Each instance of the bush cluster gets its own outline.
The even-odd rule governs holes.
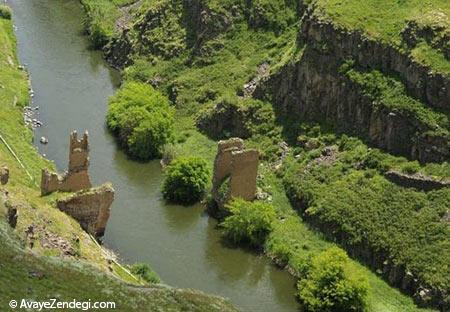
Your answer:
[[[163,184],[162,189],[163,194],[166,199],[172,202],[189,205],[199,201],[203,196],[210,177],[210,171],[206,163],[203,159],[196,157],[181,157],[171,162],[171,164],[167,167]]]
[[[160,157],[162,153],[164,145],[171,142],[173,138],[174,112],[170,106],[167,98],[148,85],[143,83],[133,82],[127,82],[110,100],[107,116],[107,124],[110,130],[118,137],[120,142],[132,157],[142,160],[147,160]]]
[[[12,11],[8,6],[4,5],[0,5],[0,18],[7,19],[11,19],[12,15]]]
[[[140,278],[141,278],[148,283],[155,284],[160,283],[160,279],[157,273],[153,271],[149,265],[144,263],[136,263],[131,266],[131,273],[132,273]]]
[[[249,12],[250,15],[249,22],[252,26],[265,29],[272,30],[276,33],[280,33],[297,20],[297,8],[298,2],[290,0],[253,0]]]
[[[306,311],[317,312],[351,312],[349,311],[358,312],[365,311],[367,305],[368,283],[366,279],[352,266],[349,258],[344,251],[336,247],[333,247],[313,257],[305,277],[298,282],[299,296],[303,304]]]
[[[423,192],[410,188],[404,188],[388,181],[383,175],[387,168],[398,169],[408,173],[421,172],[436,172],[440,169],[444,174],[447,166],[427,167],[421,168],[418,163],[404,160],[366,147],[360,142],[346,138],[333,160],[333,165],[318,161],[314,150],[304,152],[287,171],[284,179],[287,193],[293,203],[315,224],[329,230],[327,234],[337,238],[345,237],[345,244],[351,248],[368,248],[376,253],[382,251],[397,265],[408,268],[419,280],[432,286],[450,285],[449,271],[444,261],[449,249],[441,247],[449,243],[449,227],[441,221],[447,210],[450,199],[450,189],[444,189],[427,192]],[[443,270],[434,270],[439,266]]]
[[[260,201],[250,202],[238,198],[233,200],[226,206],[231,215],[225,218],[221,225],[224,230],[225,235],[234,243],[242,243],[247,244],[253,247],[259,247],[263,245],[267,237],[272,230],[272,224],[276,217],[276,213],[274,207],[271,205]]]

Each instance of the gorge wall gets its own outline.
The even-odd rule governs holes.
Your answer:
[[[434,71],[429,67],[418,63],[407,53],[398,48],[367,37],[359,31],[350,31],[339,27],[331,22],[322,20],[315,15],[313,10],[309,10],[304,16],[298,38],[298,45],[303,51],[299,60],[289,62],[259,85],[255,93],[256,97],[269,99],[275,104],[279,114],[285,116],[294,115],[304,120],[324,122],[333,125],[337,130],[362,137],[375,146],[396,154],[424,162],[440,162],[450,159],[450,147],[449,124],[439,125],[428,124],[407,110],[393,109],[378,99],[371,96],[357,83],[342,72],[342,67],[346,61],[351,60],[355,68],[362,73],[376,70],[389,77],[396,77],[403,83],[407,91],[407,96],[417,100],[432,110],[443,111],[450,109],[450,78]]]
[[[272,101],[278,116],[297,120],[318,122],[331,126],[339,132],[358,136],[373,146],[396,155],[400,155],[425,163],[434,162],[439,163],[450,160],[450,141],[448,117],[450,106],[450,77],[437,72],[430,67],[419,63],[405,50],[368,37],[360,31],[345,29],[329,21],[319,18],[311,8],[305,13],[299,32],[297,43],[299,54],[260,83],[254,93],[255,98]],[[424,306],[434,306],[444,310],[449,309],[447,300],[448,290],[428,285],[419,279],[404,266],[393,264],[389,257],[389,251],[375,250],[366,242],[354,245],[348,243],[348,234],[333,222],[323,222],[317,218],[305,215],[306,220],[338,242],[354,257],[361,259],[375,271],[379,270],[388,282],[414,297],[418,303]],[[364,74],[376,71],[380,76],[403,85],[405,92],[404,97],[409,99],[409,103],[419,103],[421,108],[432,114],[437,111],[444,120],[441,124],[433,124],[418,115],[416,108],[390,106],[383,97],[374,96],[358,80],[352,79],[345,67],[350,62],[353,71]],[[408,187],[416,187],[428,190],[445,187],[432,181],[418,181],[395,175],[395,181]],[[301,198],[290,197],[294,207],[303,212],[309,207]]]

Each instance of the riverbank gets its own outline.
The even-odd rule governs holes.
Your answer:
[[[4,47],[0,53],[0,134],[9,147],[0,142],[0,165],[8,167],[10,175],[8,183],[0,188],[0,212],[2,219],[0,223],[0,260],[2,267],[0,274],[0,287],[3,291],[0,297],[0,305],[5,308],[12,299],[19,300],[23,298],[45,299],[53,296],[62,301],[76,300],[111,301],[116,302],[118,311],[128,311],[135,309],[149,312],[157,307],[169,309],[191,309],[199,311],[234,311],[233,307],[223,299],[209,296],[197,291],[176,289],[160,285],[144,286],[119,266],[111,262],[113,255],[105,251],[82,230],[78,223],[54,207],[54,200],[64,194],[57,194],[42,198],[38,186],[42,167],[54,168],[54,164],[40,156],[32,144],[33,133],[25,124],[22,109],[30,103],[28,76],[19,64],[17,57],[17,48],[11,20],[0,18],[0,46]],[[18,215],[14,230],[6,222],[8,210],[17,209]]]

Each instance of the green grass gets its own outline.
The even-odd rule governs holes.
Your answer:
[[[429,129],[430,133],[436,133],[437,135],[449,137],[450,121],[449,113],[443,112],[439,112],[428,107],[421,102],[409,96],[403,84],[397,80],[384,75],[380,72],[375,70],[370,72],[361,72],[351,69],[344,73],[363,90],[364,94],[370,96],[374,101],[374,106],[380,106],[385,107],[396,113],[399,112],[406,116],[411,120],[422,126],[422,128]]]
[[[372,0],[365,1],[347,0],[317,0],[317,7],[316,14],[331,20],[339,25],[351,30],[354,29],[361,30],[368,36],[399,47],[403,47],[401,33],[409,20],[416,20],[422,23],[433,23],[439,18],[445,21],[444,26],[449,24],[450,16],[450,2],[446,0]],[[449,66],[449,61],[444,58],[442,53],[431,49],[418,49],[414,51],[413,55],[417,60],[426,62],[433,69],[446,75],[450,75]],[[430,16],[427,19],[423,16]]]
[[[309,263],[311,257],[333,246],[321,233],[311,228],[302,219],[292,208],[288,199],[285,194],[284,188],[280,180],[273,172],[270,167],[264,166],[261,173],[264,178],[260,185],[265,191],[269,192],[273,199],[273,205],[278,209],[278,220],[265,245],[265,251],[270,257],[274,257],[284,265],[288,265],[288,270],[296,275],[300,275]],[[433,311],[429,309],[420,309],[416,307],[411,298],[402,294],[397,290],[391,287],[378,276],[369,270],[368,268],[353,260],[352,265],[361,270],[367,278],[370,286],[368,297],[369,307],[368,311],[375,312],[384,312],[389,311],[394,312]]]
[[[430,66],[438,72],[443,73],[450,73],[450,60],[447,60],[444,55],[435,49],[432,48],[428,43],[422,42],[414,48],[411,52],[412,56],[418,61],[423,64]]]
[[[450,268],[446,262],[450,255],[449,241],[450,234],[448,226],[441,219],[447,210],[450,199],[450,190],[444,189],[427,193],[401,187],[388,182],[379,171],[388,163],[375,165],[373,156],[363,144],[357,142],[341,148],[333,165],[316,164],[314,159],[321,155],[320,151],[303,152],[287,171],[286,184],[290,197],[297,202],[303,202],[308,216],[313,218],[321,224],[326,224],[329,229],[328,235],[335,237],[345,234],[345,244],[351,249],[359,244],[369,245],[372,250],[381,250],[387,252],[394,264],[403,265],[423,282],[437,288],[448,289],[450,282]],[[389,166],[396,166],[394,161]],[[357,163],[359,168],[355,169]]]
[[[4,222],[0,221],[0,263],[2,264],[0,272],[0,286],[2,290],[0,297],[0,306],[5,310],[10,300],[15,300],[19,301],[24,298],[30,298],[36,301],[41,301],[55,298],[59,301],[71,301],[75,299],[80,302],[87,301],[95,302],[99,301],[116,302],[116,307],[115,311],[176,311],[236,311],[229,303],[222,299],[209,296],[193,290],[183,290],[170,288],[162,285],[154,285],[150,287],[133,286],[98,270],[87,263],[64,260],[57,258],[40,257],[28,250],[22,249],[8,231]]]

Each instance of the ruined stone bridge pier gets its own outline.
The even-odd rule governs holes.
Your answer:
[[[214,165],[213,186],[212,191],[213,197],[217,204],[222,207],[232,198],[241,198],[248,201],[254,200],[256,196],[257,186],[256,182],[257,180],[259,161],[259,151],[252,149],[245,149],[243,140],[239,138],[232,138],[218,143],[218,151],[215,160]]]
[[[42,169],[41,186],[41,194],[44,196],[57,191],[66,192],[77,192],[64,199],[59,199],[56,204],[58,208],[78,221],[83,229],[94,236],[102,236],[105,231],[106,225],[110,215],[110,207],[114,199],[114,188],[108,183],[96,188],[92,188],[88,170],[89,166],[89,137],[88,132],[83,133],[83,138],[79,139],[76,130],[70,134],[69,151],[69,159],[68,170],[62,175],[52,172],[47,169]]]

